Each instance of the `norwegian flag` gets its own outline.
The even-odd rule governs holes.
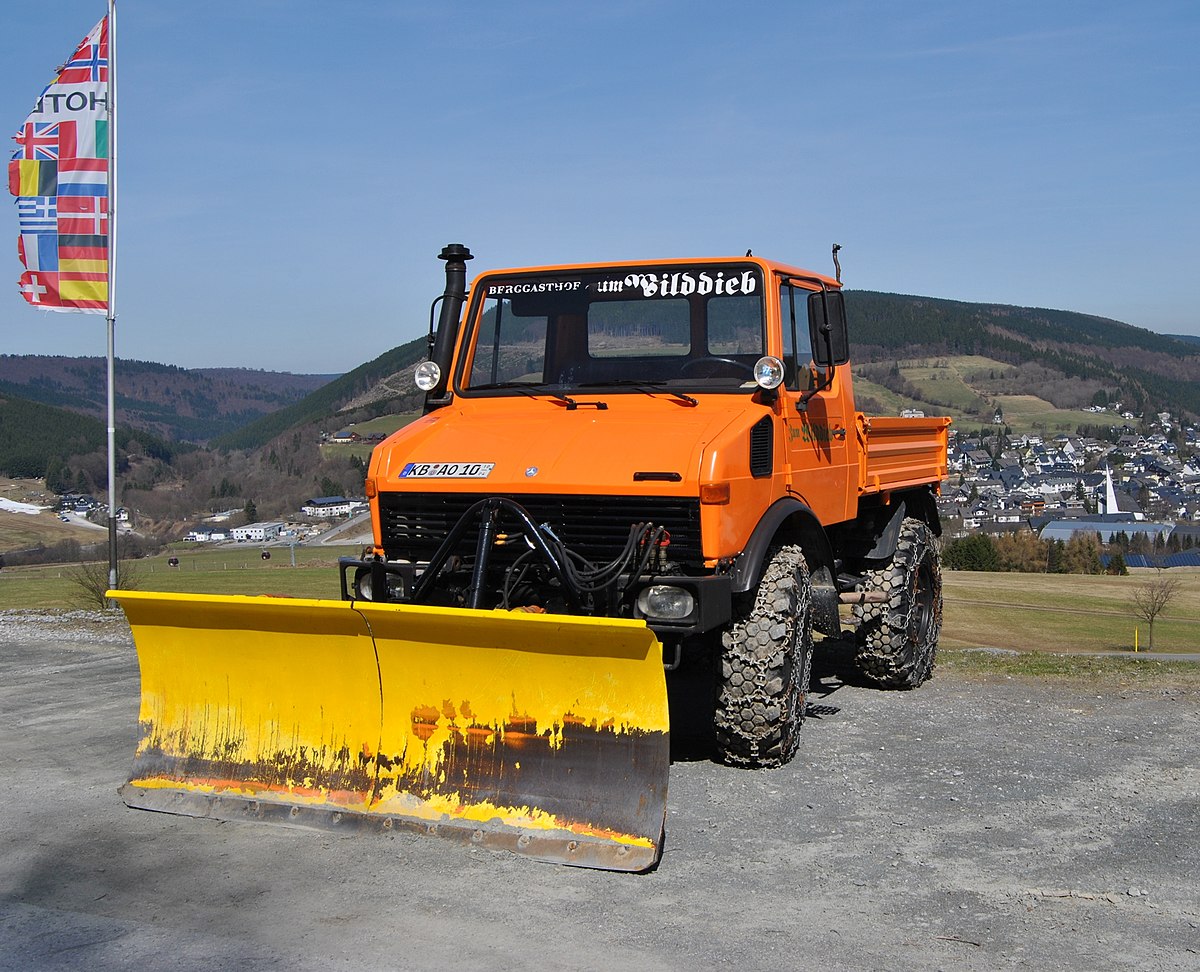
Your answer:
[[[57,78],[58,84],[76,84],[108,80],[108,18],[104,18],[80,44]]]

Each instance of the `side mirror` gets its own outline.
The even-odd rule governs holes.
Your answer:
[[[840,291],[823,290],[811,294],[808,299],[809,326],[812,356],[815,363],[820,369],[846,364],[849,360],[849,345],[843,295]]]

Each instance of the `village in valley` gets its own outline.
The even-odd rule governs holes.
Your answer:
[[[1041,540],[1066,542],[1077,534],[1095,533],[1106,547],[1120,546],[1126,566],[1200,566],[1200,426],[1180,422],[1171,412],[1160,412],[1148,422],[1118,406],[1094,406],[1098,427],[1112,426],[1109,439],[1077,434],[1006,434],[1002,415],[997,414],[993,432],[958,432],[951,427],[948,476],[938,502],[946,541],[975,534],[999,535],[1032,532]]]

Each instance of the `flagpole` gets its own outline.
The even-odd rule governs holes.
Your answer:
[[[115,415],[115,330],[116,314],[115,293],[117,224],[117,116],[116,93],[117,53],[116,24],[116,0],[108,0],[108,77],[106,94],[108,115],[108,210],[107,319],[107,418],[108,486],[109,590],[118,587],[117,565]]]

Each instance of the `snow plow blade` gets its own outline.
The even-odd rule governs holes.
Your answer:
[[[130,807],[231,820],[251,819],[328,829],[418,830],[547,861],[637,872],[654,866],[661,852],[669,765],[669,732],[661,644],[642,622],[344,601],[110,591],[123,608],[133,633],[141,672],[140,739],[123,799]]]

